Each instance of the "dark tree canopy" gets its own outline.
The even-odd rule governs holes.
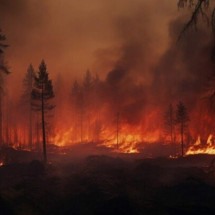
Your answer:
[[[29,100],[31,100],[31,93],[34,85],[35,75],[36,75],[33,67],[32,64],[30,64],[27,70],[27,74],[26,72],[24,79],[23,80],[23,90],[22,101],[29,104]]]
[[[2,35],[2,31],[0,28],[0,71],[6,74],[10,73],[9,72],[8,67],[7,68],[4,58],[5,49],[9,46],[5,43],[6,37],[3,33]]]
[[[47,102],[51,99],[54,98],[54,93],[53,89],[52,82],[49,78],[49,75],[47,71],[46,65],[44,60],[42,60],[41,64],[40,64],[38,73],[35,77],[35,81],[33,90],[32,91],[32,99],[36,101],[41,101],[42,97],[43,97],[45,103],[44,108],[46,110],[50,110],[54,108],[55,106]],[[36,104],[38,103],[33,103],[33,106],[35,110],[41,110],[40,105]]]

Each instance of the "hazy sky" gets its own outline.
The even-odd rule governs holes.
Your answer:
[[[198,110],[201,94],[205,89],[210,72],[215,70],[211,62],[210,55],[213,45],[208,27],[199,23],[198,31],[189,30],[182,41],[176,42],[180,32],[191,15],[192,10],[187,8],[177,9],[177,0],[81,0],[77,1],[71,0],[0,0],[0,26],[7,37],[9,47],[5,55],[12,73],[8,76],[10,96],[17,95],[17,91],[21,91],[22,80],[30,63],[37,69],[41,60],[45,59],[51,79],[55,82],[59,74],[66,81],[67,86],[71,89],[73,78],[81,78],[88,68],[102,78],[105,87],[114,86],[115,82],[117,87],[107,88],[106,96],[112,99],[117,94],[122,106],[130,101],[131,113],[135,112],[138,119],[140,119],[138,113],[145,115],[154,109],[162,110],[169,104],[184,101],[190,112]],[[209,13],[214,8],[208,8]],[[69,101],[60,101],[64,104]]]
[[[10,47],[7,51],[7,60],[12,72],[10,80],[20,79],[26,71],[27,66],[31,63],[37,68],[43,57],[47,63],[49,72],[53,75],[59,73],[73,77],[77,77],[84,73],[88,68],[93,71],[102,75],[107,73],[118,59],[122,49],[126,44],[135,41],[145,48],[146,52],[150,53],[147,60],[147,54],[144,61],[151,62],[167,47],[169,36],[169,23],[178,16],[177,1],[161,0],[83,0],[76,1],[70,0],[0,0],[0,25],[7,37],[8,43]],[[146,67],[150,67],[149,63]]]

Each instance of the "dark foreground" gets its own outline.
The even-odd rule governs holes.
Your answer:
[[[120,157],[102,156],[96,155],[77,160],[62,162],[57,161],[45,167],[38,161],[34,161],[26,163],[18,163],[10,164],[0,167],[0,214],[41,215],[45,214],[56,215],[64,214],[73,215],[133,215],[154,214],[163,215],[174,214],[172,215],[201,214],[215,214],[215,175],[213,171],[208,169],[207,165],[213,157],[207,156],[196,156],[179,159],[169,159],[165,158],[149,159],[143,159],[132,157]]]

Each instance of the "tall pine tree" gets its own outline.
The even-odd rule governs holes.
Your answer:
[[[50,111],[55,107],[50,101],[50,100],[54,98],[54,94],[53,89],[52,82],[49,78],[49,74],[48,74],[46,65],[44,60],[42,60],[41,64],[40,64],[38,73],[35,78],[35,82],[34,87],[32,91],[33,107],[34,110],[42,112],[41,113],[41,119],[42,131],[43,151],[43,158],[45,163],[47,163],[47,155],[46,144],[47,146],[46,139],[46,127],[45,114]]]

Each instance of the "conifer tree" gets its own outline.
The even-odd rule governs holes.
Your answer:
[[[175,116],[174,109],[172,104],[171,103],[165,113],[164,118],[164,123],[165,131],[168,136],[170,136],[171,143],[174,143],[175,139]]]
[[[31,93],[33,89],[34,85],[35,73],[33,66],[30,64],[27,70],[27,72],[24,78],[23,83],[23,87],[24,89],[23,94],[21,99],[22,101],[22,105],[27,109],[26,111],[28,115],[28,126],[29,130],[28,135],[28,140],[29,148],[32,149],[33,142],[32,137],[32,117],[33,119],[32,112],[32,97]]]
[[[179,102],[177,106],[176,115],[176,123],[178,124],[180,132],[181,142],[181,152],[183,158],[184,155],[184,133],[186,128],[187,128],[189,120],[189,118],[187,110],[185,106],[182,102]]]
[[[44,163],[47,163],[46,138],[46,127],[45,114],[52,110],[55,106],[52,104],[50,100],[54,98],[54,94],[53,89],[52,82],[49,78],[49,75],[47,71],[46,65],[44,60],[42,60],[41,64],[40,64],[38,73],[35,77],[35,81],[33,91],[32,89],[33,109],[36,111],[40,111],[41,115],[42,134],[43,150],[43,155]]]

